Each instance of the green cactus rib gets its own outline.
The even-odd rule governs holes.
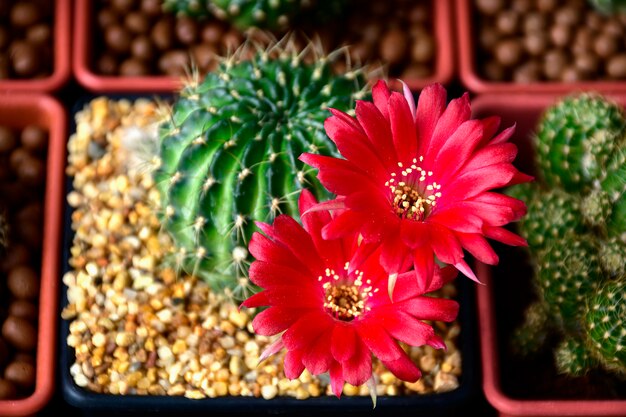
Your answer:
[[[537,275],[536,280],[539,291],[549,308],[551,314],[559,325],[566,331],[577,331],[580,327],[579,319],[583,314],[585,306],[585,297],[596,289],[603,276],[599,263],[595,239],[589,235],[576,235],[572,233],[566,235],[561,239],[554,240],[552,245],[537,254]]]
[[[550,186],[562,186],[566,191],[579,192],[584,190],[602,177],[602,172],[612,154],[618,149],[622,140],[626,124],[621,107],[601,96],[587,93],[562,99],[543,114],[536,136],[536,144],[538,164],[544,181]]]
[[[622,275],[619,279],[609,281],[590,300],[585,316],[586,329],[593,353],[605,368],[626,375],[626,275]]]
[[[182,266],[186,271],[203,277],[215,288],[236,288],[245,275],[245,264],[250,261],[246,248],[257,221],[270,221],[277,213],[286,213],[298,219],[297,200],[300,189],[307,186],[320,200],[332,197],[319,183],[313,172],[297,159],[302,152],[316,152],[326,155],[340,156],[334,144],[325,133],[322,122],[330,116],[329,107],[351,112],[356,98],[365,98],[363,69],[355,69],[340,75],[332,74],[330,57],[321,56],[312,64],[304,64],[297,52],[284,49],[273,59],[267,51],[259,51],[254,58],[247,60],[232,57],[224,61],[216,72],[208,74],[201,83],[185,86],[173,107],[171,120],[161,126],[160,166],[154,174],[162,197],[162,222],[173,237],[178,248]]]

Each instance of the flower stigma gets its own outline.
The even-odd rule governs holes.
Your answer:
[[[431,213],[432,209],[436,206],[437,200],[442,195],[440,191],[441,185],[435,181],[429,182],[429,178],[433,176],[433,172],[424,170],[418,164],[418,159],[413,157],[412,164],[408,167],[404,167],[403,162],[398,162],[398,166],[401,170],[400,173],[391,173],[391,178],[385,182],[385,186],[391,190],[391,202],[394,213],[401,218],[413,220],[423,220]],[[423,162],[423,156],[419,156],[419,162]]]
[[[379,290],[373,288],[370,280],[363,281],[363,271],[356,270],[353,274],[354,279],[345,278],[335,273],[334,269],[326,268],[325,274],[318,277],[319,282],[325,281],[322,286],[325,292],[323,305],[327,312],[333,317],[339,320],[349,322],[359,317],[366,312],[372,309],[366,305],[366,300]],[[348,271],[349,263],[346,262],[344,269]]]

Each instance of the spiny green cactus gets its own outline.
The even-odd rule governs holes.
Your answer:
[[[208,74],[202,83],[191,83],[182,89],[172,111],[171,120],[161,126],[160,165],[154,175],[162,198],[162,223],[173,237],[179,250],[179,261],[184,269],[207,280],[214,289],[227,288],[236,292],[246,289],[245,268],[250,259],[246,247],[258,221],[270,221],[277,213],[286,213],[298,219],[297,200],[300,191],[305,185],[320,199],[330,197],[315,177],[315,173],[297,159],[302,152],[310,152],[338,156],[335,145],[326,135],[323,125],[331,107],[349,112],[353,109],[355,99],[364,98],[365,77],[363,68],[350,69],[345,74],[333,74],[330,64],[341,54],[321,55],[311,64],[303,63],[303,52],[288,44],[258,51],[252,59],[244,60],[247,52],[243,50],[223,61],[217,71]],[[244,294],[232,294],[237,298]]]
[[[592,347],[592,351],[605,367],[626,376],[626,275],[622,275],[620,279],[610,281],[597,292],[590,300],[585,316],[585,322],[588,336]]]
[[[526,202],[528,208],[527,215],[522,218],[519,223],[519,231],[533,249],[541,249],[554,240],[562,237],[568,232],[575,231],[580,232],[584,229],[580,213],[580,199],[558,188],[542,190],[540,185],[536,183],[528,183],[512,187],[512,189],[522,189],[518,192],[510,194]],[[520,191],[525,195],[519,195]]]
[[[539,291],[556,321],[566,329],[575,329],[580,326],[578,320],[584,310],[586,297],[596,289],[602,277],[602,272],[600,267],[595,243],[591,236],[569,233],[561,238],[553,240],[553,244],[544,250],[539,252],[537,256],[538,260],[536,280]]]
[[[163,6],[166,11],[197,17],[212,15],[222,20],[228,21],[241,30],[256,27],[273,30],[287,28],[292,18],[304,8],[312,7],[309,0],[165,0]],[[336,4],[335,0],[328,2]]]
[[[561,186],[568,191],[577,191],[592,185],[593,181],[599,178],[610,157],[619,147],[622,140],[626,124],[621,107],[601,96],[587,93],[565,98],[557,103],[544,113],[536,136],[538,163],[543,178],[550,187]]]
[[[624,328],[626,273],[626,147],[624,112],[620,106],[598,95],[583,94],[564,98],[545,112],[538,126],[536,164],[540,168],[539,183],[527,185],[518,198],[527,200],[528,215],[518,223],[519,233],[528,240],[531,260],[535,268],[533,280],[539,300],[528,307],[526,322],[513,332],[514,352],[528,355],[536,352],[534,348],[552,331],[562,340],[554,352],[557,370],[577,377],[596,367],[624,374]],[[533,328],[532,323],[538,322],[541,305],[545,307],[547,325]]]

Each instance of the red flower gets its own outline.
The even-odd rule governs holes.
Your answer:
[[[319,169],[318,178],[327,189],[337,195],[336,199],[322,204],[317,208],[347,209],[323,228],[323,237],[330,239],[359,232],[364,240],[351,267],[356,269],[376,248],[380,248],[381,262],[390,277],[389,288],[393,288],[395,277],[413,266],[421,288],[428,287],[436,264],[435,257],[444,264],[452,265],[473,280],[478,280],[464,259],[464,249],[481,261],[490,264],[497,264],[498,257],[486,239],[490,238],[510,245],[526,245],[525,240],[502,227],[526,214],[526,205],[521,201],[491,190],[532,180],[512,165],[518,148],[508,141],[515,129],[511,127],[494,136],[499,127],[500,119],[496,117],[470,121],[471,112],[468,94],[455,99],[446,107],[446,91],[440,84],[433,84],[423,89],[416,109],[411,93],[405,85],[404,95],[390,91],[384,82],[380,81],[373,87],[373,102],[358,101],[356,107],[356,119],[335,109],[325,123],[325,129],[345,159],[341,159],[306,153],[300,156],[301,161]]]
[[[299,377],[305,368],[313,374],[329,372],[333,392],[340,397],[344,381],[356,386],[365,384],[372,376],[372,353],[398,378],[413,382],[421,377],[420,371],[399,345],[398,341],[415,346],[427,344],[436,348],[445,348],[444,342],[424,320],[453,321],[458,314],[458,303],[452,300],[423,295],[437,289],[457,275],[454,268],[437,269],[429,287],[423,293],[417,290],[411,274],[401,274],[397,281],[394,303],[390,300],[387,289],[387,275],[380,265],[377,256],[364,261],[361,268],[351,271],[349,266],[359,245],[359,237],[353,234],[340,239],[326,240],[322,239],[322,228],[331,221],[332,215],[327,211],[305,212],[317,203],[311,193],[305,190],[300,197],[299,205],[304,228],[289,216],[281,215],[276,218],[273,225],[258,223],[263,233],[255,232],[249,244],[250,253],[256,258],[249,270],[249,279],[264,290],[245,300],[242,306],[251,307],[270,306],[257,314],[253,321],[254,332],[263,335],[283,335],[262,355],[262,359],[285,348],[287,352],[284,361],[285,376],[292,379]]]

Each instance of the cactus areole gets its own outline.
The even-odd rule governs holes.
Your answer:
[[[186,272],[202,277],[215,289],[224,289],[236,298],[245,296],[244,290],[249,288],[245,277],[249,258],[246,247],[258,221],[271,221],[277,214],[284,213],[298,218],[297,201],[301,188],[306,187],[319,198],[329,198],[327,192],[319,183],[311,169],[297,159],[304,151],[337,156],[336,146],[326,135],[323,125],[331,107],[348,111],[363,94],[365,85],[363,69],[352,69],[340,75],[333,74],[331,67],[333,54],[317,56],[313,63],[304,63],[302,54],[288,47],[275,46],[269,50],[258,51],[251,59],[243,59],[243,51],[223,60],[218,70],[208,74],[201,83],[191,82],[181,90],[172,110],[171,119],[161,125],[159,166],[154,175],[162,198],[161,221],[172,236],[177,247],[177,262]]]

